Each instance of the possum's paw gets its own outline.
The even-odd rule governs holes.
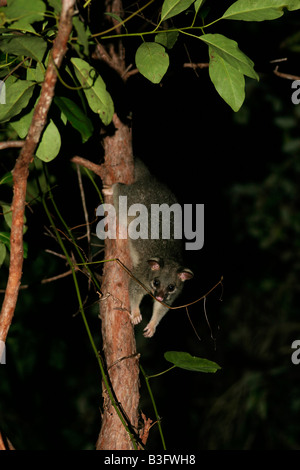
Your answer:
[[[142,321],[142,316],[139,310],[139,309],[131,313],[130,318],[133,325],[137,325],[138,324]]]
[[[150,338],[154,335],[156,328],[156,326],[150,321],[148,325],[145,327],[144,332],[144,336],[148,338]]]

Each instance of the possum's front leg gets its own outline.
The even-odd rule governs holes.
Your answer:
[[[130,318],[133,325],[135,325],[139,324],[142,320],[142,316],[139,307],[143,297],[144,297],[145,293],[144,289],[140,286],[138,285],[134,279],[131,279],[130,282],[129,286],[130,302],[131,313]]]
[[[154,304],[153,309],[153,313],[150,321],[144,330],[144,336],[148,338],[150,338],[154,335],[157,326],[161,320],[165,315],[168,312],[169,308],[164,306],[157,301],[155,301]]]

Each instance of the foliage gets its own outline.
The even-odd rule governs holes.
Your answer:
[[[165,353],[165,357],[169,362],[173,363],[175,367],[179,367],[183,369],[194,371],[199,371],[207,373],[208,371],[213,373],[217,371],[220,367],[215,363],[206,359],[195,357],[192,356],[188,353],[173,351],[169,351]]]

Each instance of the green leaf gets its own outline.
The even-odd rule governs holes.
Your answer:
[[[36,67],[32,67],[27,69],[26,78],[27,80],[31,80],[37,82],[37,83],[41,83],[44,81],[45,73],[45,69],[42,63],[40,63],[42,62],[38,63]]]
[[[50,122],[47,126],[43,134],[42,139],[38,147],[36,152],[36,156],[41,160],[45,162],[50,162],[56,157],[59,152],[61,145],[61,139],[60,134],[56,126],[51,119]]]
[[[161,22],[167,19],[175,16],[179,14],[188,8],[195,0],[165,0],[162,6],[161,18]]]
[[[13,23],[13,29],[23,29],[29,31],[34,31],[31,25],[33,23],[36,21],[42,21],[46,10],[46,3],[42,0],[9,0],[7,7],[0,8],[0,14],[4,13],[4,23]]]
[[[24,241],[23,244],[23,257],[26,259],[28,256],[28,243]]]
[[[11,207],[9,205],[5,204],[2,203],[1,205],[3,214],[5,221],[9,228],[11,228],[12,218],[12,214]]]
[[[0,184],[11,184],[13,181],[13,177],[12,172],[7,172],[0,180]]]
[[[93,133],[93,126],[91,121],[81,109],[80,107],[68,98],[55,96],[54,101],[59,108],[73,127],[80,132],[82,139],[83,143],[89,139]]]
[[[168,32],[164,32],[158,33],[155,37],[155,42],[160,44],[168,49],[172,49],[177,40],[179,33],[178,31],[170,31]]]
[[[11,228],[12,222],[12,213],[11,206],[7,204],[1,203],[2,210],[5,221],[9,228]],[[24,224],[23,231],[23,233],[25,233],[27,229],[27,228]],[[26,222],[26,217],[24,214],[24,216],[23,220],[25,225]],[[2,241],[3,243],[5,242],[3,241]]]
[[[230,107],[236,112],[239,110],[243,103],[245,98],[245,82],[244,75],[223,59],[213,47],[209,47],[209,54],[210,58],[209,71],[210,78],[216,89],[219,94]]]
[[[195,371],[199,372],[212,373],[216,372],[218,370],[222,368],[214,362],[201,358],[192,356],[186,352],[169,351],[164,354],[165,359],[170,362],[174,364],[174,365],[183,369]]]
[[[299,0],[291,0],[287,2],[287,9],[290,11],[294,11],[300,9],[300,7]]]
[[[73,16],[73,24],[77,34],[78,38],[78,43],[82,45],[83,47],[83,51],[85,55],[88,55],[89,51],[89,44],[88,37],[91,31],[88,31],[89,34],[87,34],[86,28],[84,24],[80,19],[78,16]]]
[[[299,0],[238,0],[232,5],[228,8],[222,17],[222,19],[228,19],[250,21],[257,21],[272,20],[281,17],[284,13],[283,9],[285,8],[291,11],[294,10],[300,9],[300,4]]]
[[[8,77],[5,83],[6,85],[6,104],[0,104],[0,122],[4,122],[19,114],[24,107],[26,107],[32,95],[35,86],[35,82],[24,80],[16,80],[12,77]]]
[[[0,242],[2,242],[10,251],[10,232],[0,232]]]
[[[61,0],[48,0],[49,5],[52,7],[57,14],[60,14],[62,5],[61,4]]]
[[[203,5],[205,1],[206,0],[196,0],[194,4],[195,12],[198,13],[198,12]]]
[[[114,13],[108,12],[103,13],[107,16],[108,16],[114,19],[120,23],[124,20],[118,15]]]
[[[71,61],[74,66],[76,75],[83,88],[85,94],[90,107],[92,111],[99,114],[100,118],[105,125],[109,125],[112,120],[114,109],[114,105],[111,96],[107,90],[105,83],[101,77],[95,73],[95,69],[82,59],[76,58],[72,58]]]
[[[41,63],[47,47],[47,44],[41,37],[24,35],[19,36],[12,35],[8,37],[2,38],[1,43],[1,48],[2,52],[18,56],[27,56],[32,58]]]
[[[34,106],[31,111],[20,118],[19,120],[10,122],[11,127],[18,133],[18,135],[21,139],[25,139],[28,133],[29,127],[31,123],[34,112]]]
[[[8,232],[0,232],[0,243],[4,244],[8,249],[9,251],[10,249],[10,233]],[[27,242],[23,242],[23,254],[24,258],[27,258],[28,252],[28,246]]]
[[[169,66],[169,57],[165,50],[163,46],[157,43],[153,42],[143,42],[140,46],[136,52],[135,61],[137,67],[141,74],[153,83],[159,83],[166,72]]]
[[[0,268],[3,263],[5,259],[6,255],[6,247],[1,241],[0,244]]]
[[[206,34],[198,38],[207,44],[216,51],[218,55],[230,65],[237,70],[248,77],[253,78],[258,80],[259,78],[258,74],[254,71],[254,64],[251,59],[244,54],[239,48],[237,42],[226,37],[220,34]]]

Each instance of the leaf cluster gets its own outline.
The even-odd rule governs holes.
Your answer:
[[[140,73],[153,83],[160,83],[169,68],[170,62],[168,50],[172,49],[181,35],[187,35],[208,46],[209,66],[209,72],[210,78],[217,92],[234,111],[239,111],[245,99],[245,76],[259,80],[259,76],[255,70],[253,61],[239,49],[237,42],[221,34],[215,33],[205,33],[208,28],[223,20],[254,21],[258,22],[277,19],[284,14],[284,9],[292,11],[300,8],[300,3],[296,0],[289,1],[275,0],[239,0],[232,4],[220,17],[209,23],[205,24],[204,1],[181,0],[164,0],[162,7],[159,22],[153,30],[142,33],[133,33],[119,34],[118,37],[127,37],[140,36],[143,42],[137,49],[135,57],[136,65]],[[190,26],[176,27],[169,27],[169,20],[183,13],[192,18]],[[145,36],[154,35],[154,41],[146,41]],[[101,39],[108,39],[112,37],[103,35]],[[203,23],[198,27],[198,19]]]

